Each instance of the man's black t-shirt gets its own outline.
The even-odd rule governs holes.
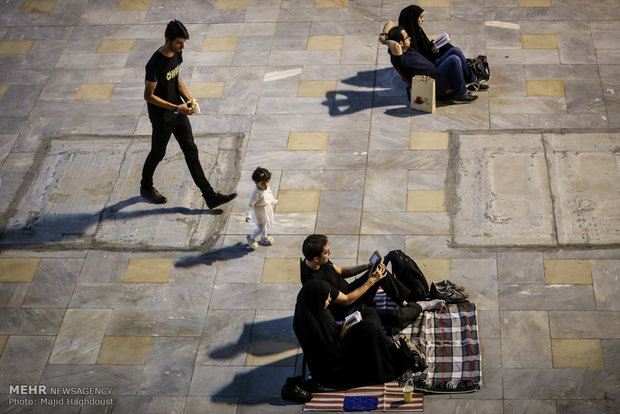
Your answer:
[[[180,66],[183,60],[182,56],[182,52],[175,53],[172,57],[166,57],[158,49],[153,55],[146,65],[146,72],[145,81],[154,82],[158,82],[153,94],[173,104],[182,104],[180,96],[178,80]],[[174,116],[174,112],[149,103],[147,103],[150,121],[154,123],[170,121]]]
[[[320,266],[318,270],[313,270],[302,260],[300,270],[302,286],[308,281],[314,279],[320,279],[326,281],[343,293],[348,294],[349,292],[349,285],[343,277],[336,271],[332,262],[330,261]]]

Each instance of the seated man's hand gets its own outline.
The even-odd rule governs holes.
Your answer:
[[[369,277],[369,279],[373,281],[373,283],[375,283],[387,276],[387,271],[385,265],[382,263],[377,266],[377,267],[374,271]]]
[[[387,34],[385,33],[380,33],[379,36],[379,41],[381,44],[385,44],[387,39]]]

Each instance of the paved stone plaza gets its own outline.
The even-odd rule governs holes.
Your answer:
[[[619,0],[7,0],[0,7],[0,413],[301,413],[303,406],[282,401],[278,395],[285,378],[301,371],[301,352],[291,327],[298,282],[302,240],[312,232],[329,234],[333,262],[342,266],[365,262],[372,252],[402,249],[419,263],[430,281],[449,279],[465,286],[478,308],[483,362],[483,388],[472,394],[423,397],[425,413],[539,414],[620,412],[620,6]],[[139,196],[140,171],[149,148],[151,128],[143,96],[145,63],[162,42],[166,22],[177,17],[190,30],[180,75],[206,115],[190,118],[207,175],[218,190],[239,192],[237,200],[217,210],[208,210],[192,181],[177,143],[173,139],[155,175],[155,186],[169,198],[166,205],[150,205]],[[446,30],[467,56],[487,54],[491,69],[490,89],[469,105],[439,105],[434,115],[409,110],[405,88],[376,37],[385,23],[412,2],[426,8],[424,28],[431,37]],[[273,246],[249,250],[243,242],[254,227],[243,220],[252,185],[250,174],[259,165],[272,171],[272,189],[278,200]],[[11,386],[40,384],[49,387],[97,387],[115,406],[72,405],[28,407],[15,403],[36,396],[11,393]]]

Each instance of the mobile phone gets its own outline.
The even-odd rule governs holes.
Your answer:
[[[380,253],[379,255],[378,251],[375,251],[369,260],[371,264],[371,268],[370,273],[372,274],[380,263],[381,263],[382,259]]]

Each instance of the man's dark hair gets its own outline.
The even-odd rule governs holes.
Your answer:
[[[269,181],[271,177],[271,173],[266,169],[261,167],[257,167],[253,173],[252,176],[252,180],[256,183]]]
[[[403,42],[405,41],[405,37],[403,36],[402,31],[405,30],[403,26],[396,26],[389,30],[389,31],[387,35],[387,40],[392,40],[398,42]]]
[[[165,34],[165,38],[170,39],[168,40],[173,40],[177,38],[189,39],[189,34],[185,26],[180,21],[175,19],[169,22],[166,28]]]
[[[302,252],[305,258],[306,259],[312,261],[315,257],[319,257],[322,255],[324,246],[329,242],[327,236],[320,234],[312,234],[307,237],[304,241],[302,247]]]

